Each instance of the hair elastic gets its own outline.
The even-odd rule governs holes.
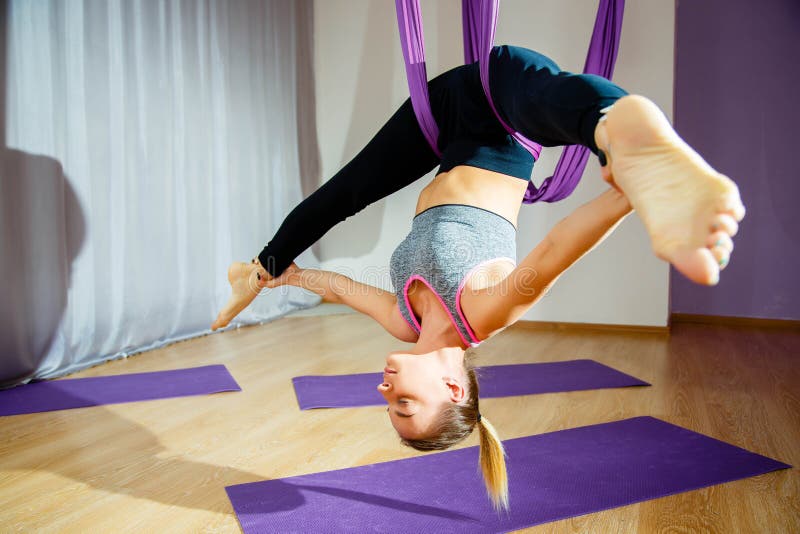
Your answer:
[[[482,418],[481,414],[479,413],[478,412],[477,419],[477,423],[480,423]]]

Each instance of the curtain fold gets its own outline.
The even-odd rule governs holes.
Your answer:
[[[0,267],[5,285],[0,303],[0,386],[55,376],[204,333],[230,293],[225,272],[231,260],[248,261],[257,254],[291,208],[301,200],[298,124],[299,106],[314,106],[298,100],[297,58],[311,59],[297,29],[311,23],[311,10],[285,1],[240,0],[236,2],[149,0],[111,0],[100,2],[73,0],[12,0],[4,4],[2,37],[5,44],[2,98],[3,141],[0,175]],[[262,296],[238,318],[239,324],[265,321],[318,302],[318,298],[295,288],[281,288]],[[316,265],[309,253],[299,260],[305,265]]]

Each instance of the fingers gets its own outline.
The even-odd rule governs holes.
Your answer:
[[[269,288],[266,272],[259,269],[255,269],[250,272],[248,279],[248,284],[250,289],[254,294],[258,294],[265,288]]]
[[[300,270],[299,268],[293,268],[288,268],[281,275],[276,278],[270,278],[262,277],[261,281],[264,285],[262,286],[269,289],[285,285],[293,285],[290,280],[292,275]]]
[[[275,278],[267,281],[263,287],[266,289],[272,289],[279,286],[283,285],[283,284],[280,278]]]

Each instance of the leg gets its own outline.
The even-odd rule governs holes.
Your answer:
[[[562,72],[551,60],[534,52],[510,47],[500,47],[493,58],[492,93],[498,105],[513,127],[541,145],[583,144],[601,157],[603,177],[626,195],[646,226],[655,253],[693,281],[704,284],[715,284],[732,248],[730,237],[736,233],[736,223],[745,215],[737,187],[731,180],[715,171],[677,135],[661,111],[644,97],[627,95],[622,89],[602,77]]]
[[[308,248],[334,226],[369,205],[395,192],[422,177],[436,166],[438,159],[428,145],[418,125],[408,100],[389,120],[359,154],[321,187],[297,206],[286,218],[273,238],[258,256],[258,262],[232,264],[227,275],[232,288],[232,297],[220,313],[212,326],[213,330],[224,327],[253,300],[268,279],[281,275],[299,254]]]
[[[584,145],[597,155],[594,132],[603,110],[629,93],[601,76],[563,72],[550,58],[533,51],[515,47],[501,46],[494,50],[490,65],[490,80],[492,96],[498,110],[506,121],[515,129],[530,139],[544,146]]]

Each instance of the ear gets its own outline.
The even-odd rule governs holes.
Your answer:
[[[466,395],[466,390],[458,380],[454,378],[450,377],[442,377],[445,383],[448,388],[450,395],[450,400],[455,403],[459,403],[463,401]]]

